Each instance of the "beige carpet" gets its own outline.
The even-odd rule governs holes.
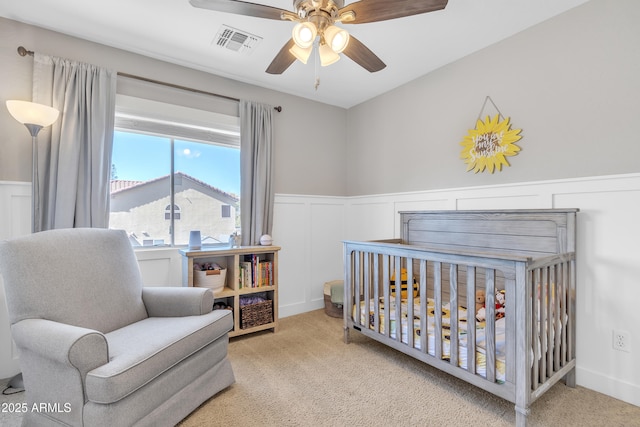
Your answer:
[[[277,333],[265,332],[234,338],[230,341],[229,354],[236,376],[236,383],[204,404],[181,423],[179,427],[223,426],[262,427],[279,426],[362,426],[371,427],[395,425],[408,426],[512,426],[515,422],[513,405],[354,332],[349,345],[342,342],[342,321],[325,315],[323,309],[282,319]],[[581,387],[572,389],[558,383],[533,405],[529,420],[531,426],[609,426],[640,427],[640,408]],[[0,426],[19,426],[20,418],[15,414],[0,413]],[[0,396],[0,403],[22,400],[20,395],[10,397]]]
[[[219,426],[368,426],[512,426],[516,422],[513,405],[365,337],[353,330],[351,344],[343,344],[342,320],[326,316],[322,310],[281,319],[277,333],[267,332],[231,339],[229,354],[236,376],[237,383],[204,404],[181,423],[180,427]],[[529,421],[531,426],[640,426],[640,408],[581,387],[572,389],[558,383],[533,405]]]

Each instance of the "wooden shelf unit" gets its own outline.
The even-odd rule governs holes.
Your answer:
[[[234,329],[228,333],[232,337],[269,329],[275,332],[277,328],[278,318],[278,252],[281,248],[277,246],[244,246],[235,248],[226,247],[222,248],[215,247],[198,250],[185,249],[180,251],[182,258],[182,266],[183,286],[194,286],[194,263],[201,263],[214,262],[227,269],[224,289],[214,293],[215,301],[225,301],[229,306],[233,307]],[[264,292],[273,303],[273,320],[274,321],[245,329],[241,329],[240,303],[240,297]],[[272,265],[272,286],[240,287],[240,264],[244,259],[246,255],[257,255],[260,259],[270,261]]]

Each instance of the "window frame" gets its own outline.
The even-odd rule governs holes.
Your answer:
[[[114,125],[114,131],[144,134],[169,139],[170,143],[170,199],[169,206],[175,206],[170,211],[170,242],[155,247],[185,247],[185,243],[176,245],[174,229],[176,208],[174,177],[176,172],[174,163],[175,151],[175,140],[204,144],[224,146],[240,149],[240,125],[239,118],[218,113],[171,104],[118,94],[116,98],[116,107]],[[239,199],[236,211],[236,217],[240,214]],[[208,244],[208,246],[224,246],[225,242],[218,244]],[[140,245],[133,249],[149,247]]]

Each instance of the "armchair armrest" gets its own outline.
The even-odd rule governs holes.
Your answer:
[[[31,357],[48,360],[52,362],[74,367],[84,374],[89,371],[108,362],[108,346],[105,336],[97,331],[43,319],[25,319],[11,326],[13,338],[21,352],[30,353]]]
[[[86,397],[85,379],[90,371],[109,362],[108,344],[104,335],[97,331],[43,319],[25,319],[13,324],[11,329],[14,340],[18,346],[25,387],[28,391],[25,397],[29,409],[33,405],[43,403],[64,405],[70,411],[57,414],[62,425],[80,425],[82,421],[82,410]],[[38,421],[32,417],[28,424]]]
[[[187,287],[143,287],[142,296],[147,312],[150,317],[177,317],[199,315],[205,314],[211,312],[213,307],[214,299],[212,290],[207,288]]]

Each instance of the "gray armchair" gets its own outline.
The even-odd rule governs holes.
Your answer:
[[[208,399],[234,382],[234,375],[227,357],[228,333],[232,328],[232,315],[226,310],[212,311],[213,295],[209,288],[143,287],[138,263],[124,231],[84,228],[45,231],[0,243],[0,272],[3,276],[12,334],[18,348],[28,409],[22,425],[121,426],[173,426]]]

